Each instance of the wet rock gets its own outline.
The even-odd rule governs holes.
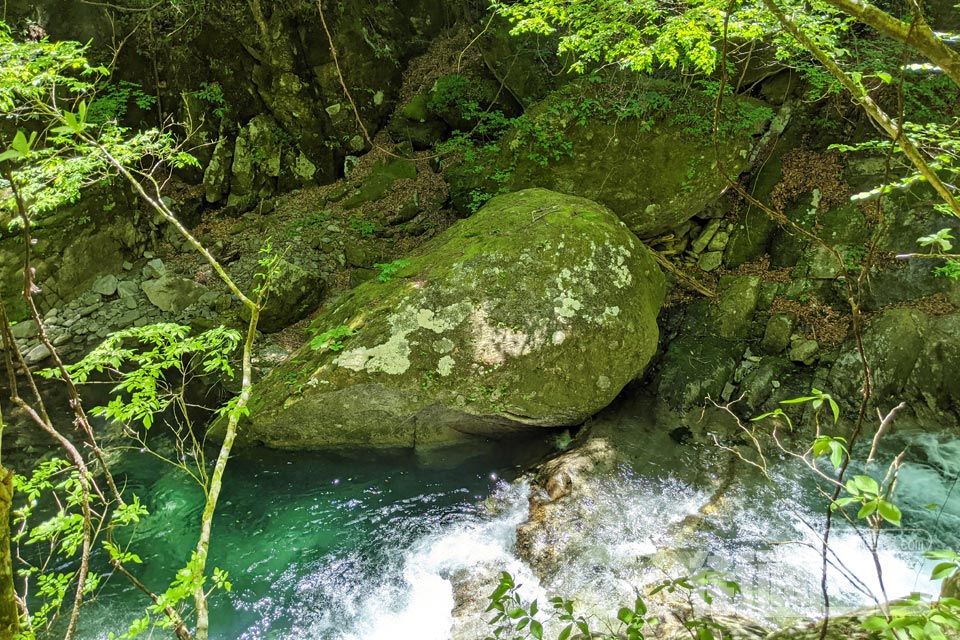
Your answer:
[[[680,411],[702,406],[707,396],[718,400],[726,383],[731,379],[742,352],[742,347],[733,341],[713,336],[705,336],[687,332],[671,342],[667,349],[660,372],[657,397],[669,407]]]
[[[745,402],[750,409],[757,409],[763,406],[780,385],[779,380],[785,373],[795,368],[791,362],[783,358],[766,357],[744,377],[741,387]]]
[[[919,356],[926,348],[924,337],[930,321],[926,315],[916,310],[898,308],[886,311],[874,319],[865,330],[863,336],[863,347],[871,367],[873,394],[876,399],[881,399],[885,405],[899,401],[918,361]],[[854,344],[848,343],[829,372],[829,387],[833,396],[855,402],[859,397],[859,391],[863,381],[862,364]]]
[[[929,319],[923,335],[922,346],[917,358],[917,366],[913,367],[907,386],[907,398],[912,400],[910,410],[919,418],[944,425],[960,421],[960,374],[960,342],[957,338],[960,334],[960,313]],[[911,342],[903,347],[907,350],[917,343]]]
[[[497,435],[544,426],[575,425],[607,405],[627,383],[642,372],[655,351],[658,333],[656,319],[664,292],[664,279],[652,256],[609,210],[589,201],[537,188],[497,197],[471,218],[460,221],[387,279],[374,279],[352,290],[313,323],[313,331],[324,338],[304,347],[287,363],[273,370],[255,389],[250,423],[241,430],[241,439],[281,447],[303,447],[341,444],[410,445],[463,438],[463,434]],[[449,346],[439,354],[436,345]]]

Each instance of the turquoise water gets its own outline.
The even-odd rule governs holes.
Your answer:
[[[213,529],[210,565],[229,570],[233,592],[216,594],[211,601],[211,637],[225,639],[295,638],[332,638],[346,636],[366,623],[363,598],[378,588],[401,609],[405,599],[403,573],[395,571],[405,550],[428,534],[487,518],[482,502],[506,480],[543,455],[547,446],[541,441],[441,449],[421,456],[408,451],[313,454],[262,451],[243,453],[231,459]],[[144,560],[136,575],[154,591],[161,592],[195,545],[202,502],[201,490],[181,473],[146,455],[131,455],[121,467],[118,478],[126,482],[126,491],[140,495],[152,513],[138,527],[134,549]],[[119,576],[114,576],[82,617],[80,638],[106,638],[110,632],[121,632],[144,609],[145,597]]]
[[[673,561],[671,578],[709,566],[739,580],[745,596],[724,608],[777,624],[797,616],[816,617],[820,611],[818,539],[806,525],[822,526],[822,501],[804,469],[784,463],[774,473],[783,491],[778,495],[744,469],[736,485],[693,533],[682,524],[712,500],[687,450],[650,447],[649,458],[596,477],[596,486],[555,541],[564,554],[560,570],[539,576],[515,554],[516,527],[526,519],[528,491],[523,483],[509,483],[517,472],[546,453],[546,442],[504,443],[443,450],[421,455],[410,452],[318,454],[258,451],[232,458],[214,530],[211,564],[229,571],[234,591],[215,595],[211,603],[211,637],[218,639],[391,640],[442,640],[483,638],[482,617],[458,618],[456,588],[466,576],[480,576],[473,584],[480,602],[489,588],[482,580],[505,568],[518,577],[528,598],[562,594],[580,599],[584,609],[597,612],[631,602],[637,589],[663,579],[663,570],[651,571],[651,561]],[[904,528],[883,534],[879,550],[888,597],[938,589],[927,577],[931,565],[919,556],[924,549],[960,547],[960,441],[950,435],[911,434],[894,443],[911,447],[896,498],[904,513]],[[194,546],[202,495],[182,475],[143,455],[133,455],[126,460],[127,489],[143,497],[152,513],[136,531],[144,563],[137,575],[154,590],[161,591]],[[114,577],[84,614],[80,639],[99,640],[123,629],[142,612],[146,599],[119,577]],[[867,579],[859,589],[834,570],[829,586],[837,611],[870,603],[869,591],[879,594],[869,550],[855,533],[839,524],[832,539],[850,570]],[[924,508],[933,502],[945,506],[934,510]]]

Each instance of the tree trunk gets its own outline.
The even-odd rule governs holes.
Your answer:
[[[19,612],[16,600],[16,593],[13,580],[13,571],[11,549],[10,512],[13,496],[13,473],[0,466],[0,640],[11,640],[19,630]]]

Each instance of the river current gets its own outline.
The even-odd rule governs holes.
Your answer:
[[[820,558],[817,538],[808,526],[822,523],[822,501],[805,470],[785,464],[774,476],[781,490],[748,475],[725,495],[722,508],[705,517],[693,535],[672,539],[684,519],[697,513],[710,498],[708,488],[698,486],[679,469],[664,468],[662,451],[651,464],[617,468],[598,480],[597,489],[576,525],[579,541],[559,571],[542,581],[515,554],[516,527],[527,517],[529,487],[513,480],[521,469],[544,454],[549,442],[509,443],[438,450],[420,455],[409,452],[314,454],[247,452],[232,458],[214,527],[211,565],[229,571],[233,590],[214,594],[211,604],[212,639],[443,640],[453,637],[482,637],[483,620],[454,619],[454,576],[478,567],[503,569],[515,574],[527,598],[559,594],[578,597],[589,611],[621,606],[623,595],[664,578],[650,569],[650,559],[666,548],[692,572],[710,567],[738,580],[744,593],[728,609],[774,624],[798,616],[816,617],[820,612]],[[960,441],[943,435],[916,434],[900,437],[898,444],[911,447],[895,497],[904,512],[904,528],[880,536],[880,554],[887,597],[894,598],[915,591],[935,592],[938,587],[927,580],[931,565],[919,553],[932,548],[960,548],[960,492],[953,491],[960,469]],[[194,544],[202,492],[180,474],[143,455],[130,454],[121,471],[129,491],[140,495],[152,512],[137,529],[135,549],[145,560],[138,575],[152,589],[161,592]],[[143,610],[145,596],[115,575],[85,612],[79,638],[94,640],[121,633]],[[872,556],[863,540],[845,526],[834,531],[834,544],[850,571],[865,578],[859,588],[833,570],[829,587],[836,606],[853,608],[871,602],[865,591],[879,592]]]

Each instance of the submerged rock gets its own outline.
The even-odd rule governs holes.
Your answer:
[[[414,257],[385,266],[380,276],[357,287],[312,324],[317,337],[255,387],[250,422],[240,432],[241,441],[280,447],[317,447],[348,444],[404,446],[461,438],[463,434],[495,435],[532,427],[576,425],[609,404],[627,382],[641,374],[656,349],[658,334],[656,319],[664,294],[664,278],[650,253],[608,209],[590,201],[537,188],[494,198],[473,217],[459,222]]]

